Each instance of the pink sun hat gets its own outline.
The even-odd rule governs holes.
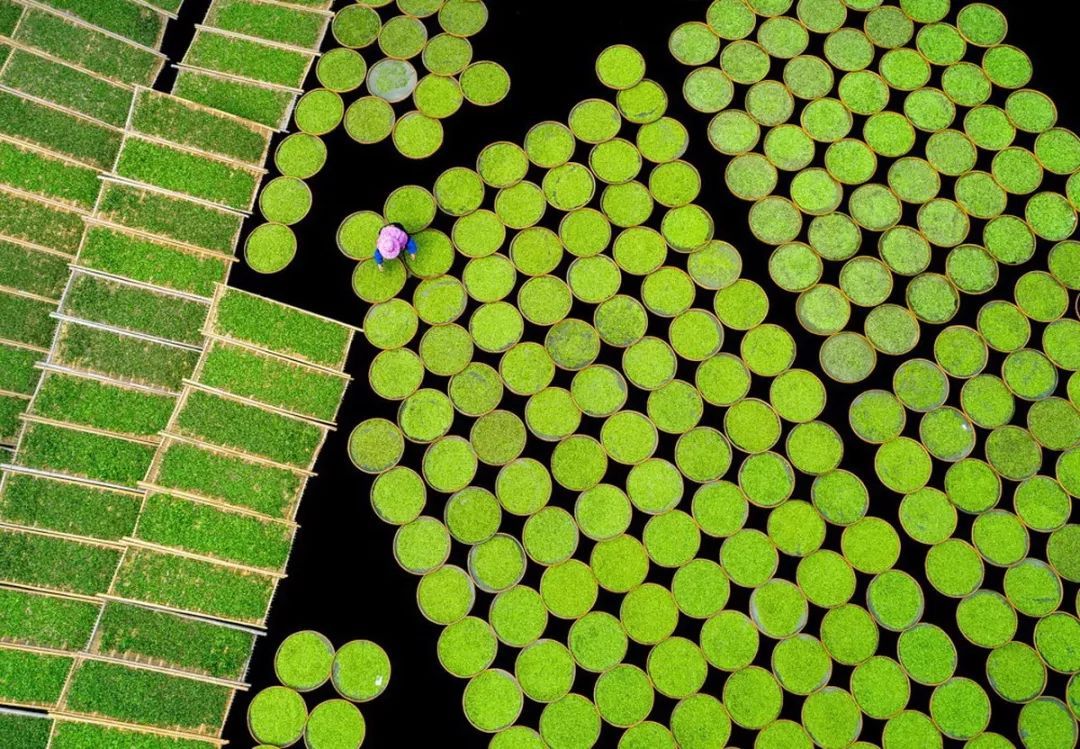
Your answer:
[[[396,226],[388,225],[380,231],[377,241],[377,248],[380,255],[385,259],[395,259],[407,245],[408,241],[408,235],[401,229]]]

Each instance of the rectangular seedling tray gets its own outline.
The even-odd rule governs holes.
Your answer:
[[[64,63],[47,58],[30,50],[16,47],[12,49],[11,56],[0,76],[0,83],[26,94],[116,127],[123,127],[127,119],[134,93],[133,89],[97,75],[77,69]]]
[[[58,300],[68,279],[70,257],[8,240],[0,240],[0,286],[22,290],[39,296]]]
[[[50,154],[39,149],[0,139],[0,182],[13,188],[63,204],[77,210],[89,212],[95,204],[100,187],[97,170]]]
[[[154,445],[51,424],[32,422],[26,425],[18,453],[15,458],[18,465],[63,474],[67,476],[103,483],[118,487],[133,488],[142,480],[153,458]]]
[[[147,89],[139,89],[129,126],[136,132],[161,139],[187,147],[259,167],[265,163],[272,133],[272,129],[179,97]]]
[[[293,89],[299,91],[315,56],[315,51],[301,50],[238,36],[234,34],[200,26],[183,60],[184,65],[222,73],[245,79]]]
[[[28,394],[32,393],[40,377],[40,372],[34,365],[45,358],[45,354],[37,350],[26,348],[9,343],[0,343],[0,389],[11,393]]]
[[[267,85],[180,66],[173,90],[174,95],[251,121],[279,131],[286,128],[297,96],[296,92]]]
[[[201,330],[209,309],[207,303],[107,278],[76,272],[72,278],[60,310],[62,314],[124,330],[189,345],[200,345],[202,341]]]
[[[5,35],[9,35],[16,25],[23,11],[23,7],[12,0],[0,0],[0,34]]]
[[[219,339],[211,339],[194,377],[201,384],[256,401],[303,416],[327,422],[333,422],[349,381],[348,376],[314,368],[282,357]]]
[[[42,201],[26,194],[0,189],[0,236],[71,255],[77,251],[83,232],[84,225],[80,213],[53,203]],[[0,111],[4,104],[0,96]]]
[[[50,6],[80,19],[88,23],[147,47],[159,48],[168,20],[167,16],[133,0],[37,0],[42,4]]]
[[[72,322],[62,322],[58,329],[56,345],[52,352],[52,363],[97,374],[114,379],[179,392],[183,382],[195,368],[200,352]]]
[[[244,217],[242,213],[221,209],[149,188],[106,179],[97,208],[96,218],[157,237],[229,255],[234,253]]]
[[[0,445],[13,447],[16,443],[20,428],[20,417],[30,402],[26,397],[17,395],[0,394]]]
[[[11,473],[6,477],[0,497],[0,520],[8,523],[84,537],[116,542],[131,534],[137,521],[142,497],[134,492],[122,492],[68,480],[31,474]]]
[[[0,641],[57,650],[80,651],[88,645],[101,610],[100,603],[48,593],[0,586]]]
[[[208,322],[208,330],[210,334],[234,339],[285,356],[337,371],[343,369],[355,329],[348,325],[233,288],[219,287],[220,291]]]
[[[275,521],[206,504],[159,492],[152,492],[146,497],[135,534],[136,538],[152,544],[174,548],[191,553],[273,572],[282,572],[288,558],[295,529],[294,525],[281,521]]]
[[[271,466],[221,452],[210,447],[166,439],[159,451],[146,482],[195,497],[256,512],[274,518],[292,518],[306,483],[306,476],[294,471]]]
[[[0,445],[14,449],[21,426],[20,417],[30,403],[29,396],[0,392]]]
[[[115,175],[134,181],[140,182],[240,211],[249,211],[252,207],[264,171],[262,170],[133,135],[128,135],[122,148],[114,170]]]
[[[108,601],[105,606],[90,649],[94,653],[225,680],[240,681],[244,675],[257,636],[250,631],[233,626],[117,601]]]
[[[46,348],[50,345],[56,322],[50,316],[56,309],[56,303],[34,298],[21,296],[8,292],[0,291],[0,339]]]
[[[153,240],[106,226],[91,225],[87,228],[78,257],[79,266],[153,285],[207,298],[212,297],[215,284],[225,282],[232,263],[231,259],[221,255],[197,251],[182,246]]]
[[[71,423],[126,436],[154,438],[167,424],[176,401],[173,396],[121,384],[54,371],[46,373],[34,400],[33,414],[46,419]]]
[[[49,745],[49,749],[101,749],[101,747],[121,747],[141,749],[217,749],[219,743],[208,741],[202,741],[189,738],[179,739],[164,735],[137,731],[132,728],[66,720],[58,716]]]
[[[52,708],[57,704],[74,660],[71,656],[25,650],[18,647],[0,644],[0,703],[29,707]]]
[[[201,442],[271,461],[275,464],[309,470],[326,436],[326,428],[298,418],[271,411],[211,392],[189,388],[185,392],[169,426],[169,431]]]
[[[10,136],[72,158],[87,165],[106,170],[113,164],[120,147],[122,135],[119,130],[96,120],[64,111],[37,101],[33,101],[8,91],[0,91],[0,133]]]
[[[0,528],[0,543],[6,552],[0,556],[0,581],[60,592],[91,596],[106,592],[122,555],[122,548],[10,528]]]
[[[326,13],[259,0],[214,0],[205,18],[205,24],[219,29],[308,49],[318,49],[331,16]]]
[[[261,625],[269,607],[276,580],[273,576],[240,570],[236,568],[132,545],[128,551],[117,573],[111,592],[115,596],[250,625]]]
[[[65,694],[62,709],[68,713],[112,720],[117,722],[206,735],[216,735],[223,724],[232,695],[231,688],[152,670],[102,661],[84,660],[76,666]]]
[[[165,57],[157,51],[81,22],[72,20],[58,13],[37,8],[28,8],[12,37],[16,41],[54,57],[121,83],[152,86],[165,61]]]

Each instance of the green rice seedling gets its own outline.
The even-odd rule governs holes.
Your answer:
[[[4,236],[65,253],[75,254],[81,238],[83,223],[79,213],[0,189],[0,224]],[[0,111],[4,104],[0,96]]]
[[[88,644],[100,611],[100,604],[72,598],[12,588],[0,588],[0,634],[7,642],[61,650],[80,650]]]
[[[208,305],[199,302],[84,274],[75,274],[64,301],[63,312],[68,315],[182,343],[197,344],[202,341],[201,330],[208,312]]]
[[[14,39],[32,48],[122,83],[152,85],[165,61],[164,56],[89,27],[71,22],[58,15],[29,7],[15,33]]]
[[[70,272],[68,266],[69,258],[0,239],[0,285],[25,291],[52,299],[59,299]]]
[[[179,410],[173,426],[180,433],[207,443],[237,450],[299,468],[309,467],[325,436],[323,430],[311,423],[232,400],[202,390],[191,390]]]
[[[27,424],[19,453],[16,458],[20,465],[59,472],[74,476],[132,488],[142,479],[153,457],[154,446],[41,423]]]
[[[115,746],[126,747],[130,749],[216,749],[217,745],[211,742],[192,739],[183,739],[157,734],[137,732],[129,729],[103,725],[70,721],[58,721],[51,739],[51,749],[98,749],[102,747]]]
[[[0,528],[0,543],[4,544],[5,554],[0,557],[0,580],[69,593],[93,595],[107,590],[122,553],[120,549],[38,534]]]
[[[56,308],[54,303],[0,292],[0,338],[20,343],[48,348],[55,325],[50,315]]]
[[[107,602],[96,631],[93,653],[167,665],[177,669],[224,679],[241,680],[257,636],[247,631],[193,618],[119,602]]]
[[[165,16],[131,0],[43,0],[43,4],[56,8],[79,18],[91,24],[112,32],[148,47],[157,47],[160,43],[167,21]]]
[[[42,353],[29,349],[22,348],[9,344],[0,344],[0,389],[13,393],[30,394],[36,386],[37,382],[40,377],[40,371],[34,368],[34,364],[45,357]]]
[[[101,195],[97,215],[101,219],[167,239],[230,255],[233,253],[243,219],[242,215],[136,186],[115,182],[106,182]]]
[[[300,88],[313,58],[312,54],[277,47],[251,40],[200,29],[196,34],[183,61],[184,64],[266,83],[293,88]]]
[[[107,170],[112,164],[120,148],[121,132],[93,120],[64,112],[6,91],[0,91],[0,132],[15,138],[70,157],[88,165]]]
[[[27,399],[18,396],[0,395],[0,444],[13,446],[16,442],[20,426],[20,416],[25,410],[29,402]]]
[[[209,72],[182,68],[178,72],[173,92],[176,96],[277,129],[283,128],[296,97],[293,92],[254,83],[243,82],[219,76]]]
[[[234,165],[214,158],[203,156],[154,142],[129,137],[122,148],[115,170],[117,175],[241,210],[248,210],[252,205],[261,177],[259,172]]]
[[[145,0],[146,4],[159,9],[168,14],[175,15],[179,10],[184,0]]]
[[[346,378],[242,347],[215,340],[207,351],[201,364],[199,379],[203,384],[313,418],[329,421],[334,419],[348,383]]]
[[[16,25],[23,11],[23,6],[17,4],[11,0],[0,0],[0,34],[9,35]]]
[[[157,485],[256,511],[271,517],[285,518],[290,516],[304,486],[304,480],[292,471],[271,467],[185,443],[173,442],[164,448],[155,472],[150,478]]]
[[[265,161],[271,135],[268,129],[187,101],[179,97],[147,89],[138,92],[130,126],[137,132],[161,138],[179,144],[228,157],[259,166]]]
[[[133,97],[132,90],[99,76],[79,70],[66,64],[52,60],[28,50],[15,48],[12,52],[11,58],[0,76],[0,82],[20,92],[50,102],[111,125],[122,127],[126,120]]]
[[[123,435],[153,437],[166,426],[176,400],[170,396],[148,392],[110,383],[53,372],[47,374],[35,397],[33,414],[49,419],[87,426]]]
[[[71,323],[62,323],[59,329],[57,344],[52,354],[55,362],[74,368],[105,375],[119,380],[180,391],[182,380],[191,374],[197,363],[199,352]]]
[[[39,151],[0,140],[0,182],[23,191],[38,195],[88,211],[93,208],[100,186],[97,170],[45,154]]]
[[[8,476],[3,492],[0,496],[0,517],[6,522],[108,541],[117,541],[131,534],[137,521],[141,503],[138,494],[112,491],[84,484],[25,474],[13,474]]]
[[[276,571],[284,568],[291,546],[294,528],[283,523],[260,519],[161,493],[148,495],[139,520],[137,537],[148,542],[244,565]]]
[[[160,242],[155,242],[102,226],[89,226],[79,256],[80,266],[162,287],[206,297],[212,296],[215,284],[226,280],[230,264],[228,260],[220,256],[197,252]],[[0,257],[4,251],[0,243]]]
[[[11,746],[17,749],[39,749],[48,745],[50,732],[54,721],[42,714],[0,712],[0,733]]]
[[[328,22],[328,16],[310,11],[258,2],[254,0],[217,0],[211,6],[204,21],[206,25],[237,33],[301,47],[314,48],[318,46]]]
[[[251,624],[261,623],[268,609],[274,588],[274,578],[208,562],[132,547],[124,559],[113,585],[113,592],[119,596]]]
[[[348,326],[263,298],[234,289],[227,289],[220,298],[211,322],[215,333],[322,366],[339,369],[343,366],[352,337],[352,331]]]
[[[0,702],[25,706],[54,707],[58,700],[74,659],[69,657],[10,649],[0,647]]]
[[[231,694],[230,688],[157,672],[133,668],[119,664],[96,661],[83,661],[75,670],[65,695],[64,706],[67,711],[108,718],[126,723],[215,735],[224,721]]]
[[[12,53],[13,49],[9,44],[0,43],[0,66],[3,66]]]

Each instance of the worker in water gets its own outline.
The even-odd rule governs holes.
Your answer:
[[[373,257],[381,272],[384,261],[396,259],[403,249],[411,255],[416,255],[417,247],[415,240],[409,236],[399,224],[389,224],[381,229],[377,241],[377,245]]]

